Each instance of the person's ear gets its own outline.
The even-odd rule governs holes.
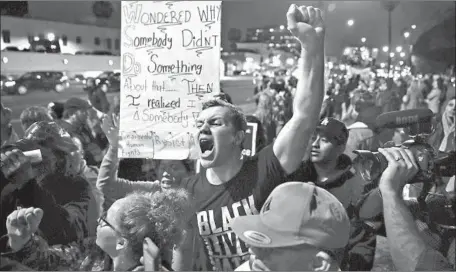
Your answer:
[[[116,250],[120,251],[121,250],[125,249],[127,246],[128,242],[125,238],[121,237],[117,239],[116,244]]]
[[[245,132],[241,130],[241,131],[236,132],[234,141],[237,146],[241,146],[244,140],[245,136]]]

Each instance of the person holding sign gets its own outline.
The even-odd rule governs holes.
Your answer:
[[[222,100],[212,100],[204,103],[202,111],[197,119],[198,132],[196,138],[200,151],[201,166],[206,170],[182,182],[182,186],[188,190],[193,197],[196,210],[190,221],[186,241],[178,250],[182,258],[174,260],[174,270],[231,271],[249,259],[248,247],[230,227],[232,220],[238,217],[257,213],[273,189],[284,181],[284,175],[294,172],[300,164],[310,139],[316,127],[324,93],[324,36],[325,30],[320,10],[309,6],[297,6],[292,4],[287,14],[288,29],[301,43],[301,59],[299,69],[301,73],[293,103],[293,116],[284,126],[273,145],[267,146],[254,157],[247,160],[242,159],[242,144],[245,136],[246,122],[244,114],[232,105]]]

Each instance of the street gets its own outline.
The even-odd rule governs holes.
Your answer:
[[[23,133],[19,119],[21,112],[28,107],[33,106],[46,106],[51,102],[63,102],[72,97],[77,97],[87,99],[87,93],[84,92],[82,85],[74,85],[67,89],[62,93],[38,91],[31,92],[23,96],[13,95],[1,96],[1,102],[12,110],[12,125],[20,137]],[[234,103],[240,106],[245,112],[250,113],[254,110],[254,104],[246,102],[247,98],[253,95],[253,86],[251,77],[235,77],[233,78],[227,78],[222,80],[221,82],[223,90],[230,95]],[[108,99],[110,100],[119,93],[108,93]]]

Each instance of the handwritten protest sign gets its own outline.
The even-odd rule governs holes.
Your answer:
[[[201,110],[201,102],[219,94],[220,90],[219,82],[221,1],[122,1],[122,38],[121,42],[122,62],[120,117],[120,144],[119,157],[126,158],[180,159],[189,158],[194,148],[193,133],[195,129],[195,120]]]

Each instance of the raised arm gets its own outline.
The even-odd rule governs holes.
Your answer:
[[[109,116],[104,116],[103,121],[102,128],[108,139],[110,146],[102,161],[99,171],[97,182],[97,188],[104,194],[104,202],[103,207],[105,210],[111,206],[113,202],[131,192],[139,190],[142,191],[156,191],[160,189],[160,187],[158,183],[146,181],[131,181],[117,177],[118,159],[118,122]]]
[[[287,174],[293,173],[298,167],[302,160],[308,144],[317,124],[324,95],[324,38],[325,30],[320,10],[312,7],[303,6],[299,7],[293,4],[289,8],[287,15],[288,30],[301,42],[301,58],[298,63],[299,75],[300,75],[293,103],[293,116],[286,124],[277,137],[273,147],[273,150],[281,165]]]
[[[103,209],[105,210],[111,206],[115,201],[126,196],[129,193],[136,191],[156,191],[160,189],[160,187],[158,183],[150,181],[132,181],[120,178],[117,177],[118,157],[118,150],[116,147],[110,146],[102,161],[99,171],[97,182],[97,188],[103,193],[104,197]]]

